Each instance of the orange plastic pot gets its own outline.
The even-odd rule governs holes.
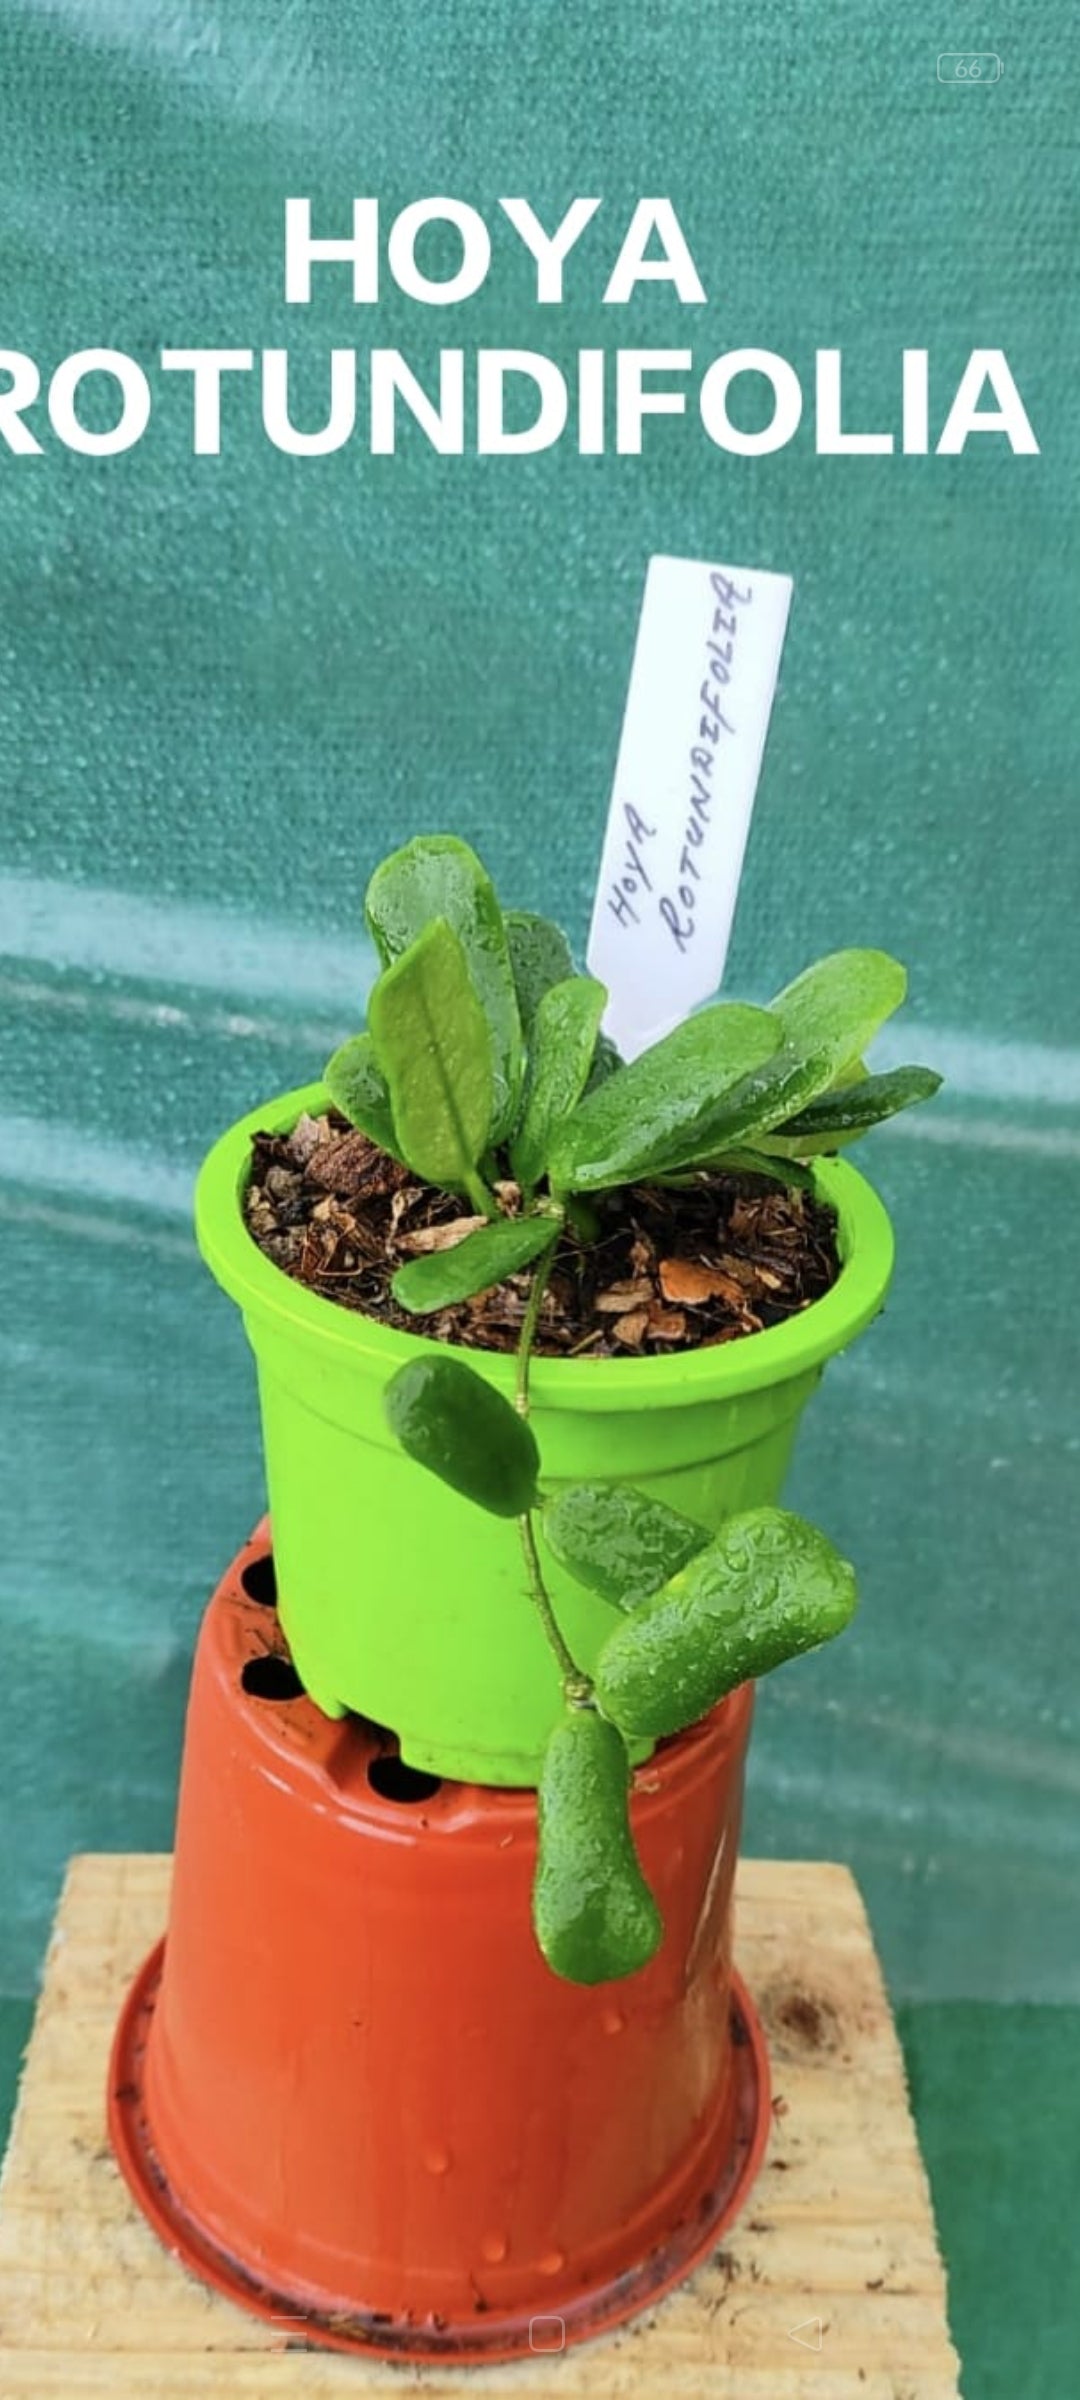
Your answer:
[[[769,2112],[767,2064],[755,2016],[731,1968],[731,1899],[752,1691],[744,1688],[637,1772],[632,1802],[636,1841],[667,1925],[659,1955],[634,1978],[588,1990],[557,1980],[541,1960],[529,1923],[536,1820],[533,1793],[444,1783],[403,1765],[393,1738],[358,1718],[328,1721],[301,1692],[273,1608],[272,1567],[265,1532],[236,1561],[209,1607],[198,1648],[188,1720],[168,1936],[137,1977],[117,2032],[108,2088],[111,2138],[129,2184],[162,2237],[196,2272],[257,2312],[322,2343],[405,2359],[483,2362],[591,2336],[647,2306],[708,2252],[748,2192],[763,2151]]]

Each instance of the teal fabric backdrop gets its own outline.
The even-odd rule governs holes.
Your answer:
[[[192,1168],[215,1131],[267,1094],[306,1077],[359,1015],[369,964],[357,930],[363,882],[382,850],[414,829],[445,825],[477,843],[511,899],[558,912],[583,943],[646,557],[655,548],[791,571],[796,595],[727,983],[761,997],[820,950],[862,940],[897,950],[913,978],[900,1049],[946,1070],[943,1100],[875,1141],[872,1171],[896,1218],[900,1271],[886,1318],[830,1376],[808,1425],[790,1492],[861,1564],[865,1601],[857,1631],[831,1655],[787,1670],[762,1694],[747,1836],[758,1849],[850,1859],[860,1876],[919,2071],[965,2331],[979,2349],[978,2185],[999,2145],[999,2071],[958,2163],[949,2117],[956,2003],[976,2003],[969,2057],[1008,2032],[1022,2074],[1080,2005],[1076,1598],[1076,1318],[1069,1232],[1080,1138],[1075,974],[1077,581],[1076,53],[1062,0],[1006,27],[981,10],[581,5],[401,0],[0,0],[2,340],[50,369],[73,349],[107,343],[152,366],[162,346],[289,346],[307,422],[320,422],[330,346],[399,345],[423,379],[442,345],[693,347],[698,362],[745,343],[779,351],[809,385],[816,347],[841,347],[853,423],[898,429],[901,348],[929,348],[935,430],[973,346],[1004,347],[1041,443],[1035,459],[981,436],[958,458],[818,458],[810,426],[774,457],[727,457],[688,419],[647,422],[643,457],[440,458],[409,428],[396,458],[288,459],[265,441],[251,388],[227,390],[221,458],[192,457],[189,404],[174,384],[137,449],[109,461],[63,451],[37,409],[41,458],[0,457],[4,573],[0,607],[0,980],[5,1732],[0,1981],[21,2024],[65,1856],[74,1848],[168,1843],[189,1654],[206,1592],[262,1504],[251,1378],[240,1332],[196,1262],[187,1223]],[[494,231],[490,280],[460,308],[353,307],[344,271],[321,270],[307,311],[283,303],[284,196],[311,194],[317,231],[346,231],[353,194],[379,194],[386,212],[441,190],[481,207]],[[694,311],[655,285],[618,311],[600,297],[636,198],[673,198],[710,297]],[[568,266],[566,305],[537,310],[528,258],[495,203],[522,192],[550,224],[582,193],[604,201]],[[983,2359],[968,2394],[1066,2389],[1070,2332],[1044,2323],[1045,2387]],[[938,82],[937,53],[960,40],[1003,56],[1001,82],[975,91]]]

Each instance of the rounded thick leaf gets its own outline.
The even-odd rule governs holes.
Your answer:
[[[497,1390],[461,1362],[445,1356],[412,1360],[392,1377],[384,1395],[384,1408],[391,1429],[409,1456],[469,1499],[496,1516],[522,1516],[535,1502],[539,1460],[532,1429]]]
[[[631,1063],[620,1067],[578,1105],[552,1145],[548,1168],[552,1186],[562,1190],[599,1191],[691,1164],[711,1149],[713,1127],[729,1091],[775,1051],[781,1034],[776,1020],[766,1011],[742,1005],[718,1003],[690,1018]]]
[[[707,1545],[712,1537],[699,1524],[627,1484],[584,1483],[565,1487],[545,1502],[542,1520],[544,1536],[555,1558],[579,1582],[625,1612],[634,1611]]]
[[[373,1040],[369,1033],[362,1033],[349,1039],[334,1052],[325,1069],[323,1079],[332,1102],[338,1111],[393,1157],[400,1158],[394,1126],[389,1089],[376,1059]]]
[[[487,1144],[493,1104],[491,1048],[486,1020],[474,990],[460,942],[446,922],[437,918],[377,981],[369,997],[369,1020],[378,1059],[388,1085],[397,1144],[414,1172],[437,1185],[467,1189]]]
[[[469,1234],[452,1247],[417,1258],[398,1270],[391,1283],[395,1298],[412,1313],[423,1314],[456,1304],[522,1270],[557,1241],[561,1219],[544,1214],[509,1220],[495,1220]]]
[[[551,920],[528,912],[513,911],[504,913],[504,925],[523,1034],[528,1039],[540,1000],[551,987],[573,976],[576,971],[568,940],[560,927]]]
[[[725,1693],[837,1635],[851,1619],[857,1598],[854,1571],[821,1532],[791,1513],[764,1506],[730,1518],[706,1549],[607,1639],[597,1663],[594,1685],[600,1706],[628,1736],[657,1738],[675,1733],[705,1715]]]
[[[860,1056],[874,1035],[904,999],[908,979],[902,964],[885,952],[868,949],[849,949],[830,954],[813,964],[775,997],[770,1007],[782,1020],[788,1045],[805,1055],[828,1051],[835,1057],[835,1073]]]
[[[776,997],[769,1007],[781,1030],[782,1042],[768,1062],[731,1090],[716,1122],[716,1138],[705,1156],[711,1165],[723,1150],[755,1143],[800,1113],[847,1074],[855,1075],[861,1052],[904,997],[907,976],[903,967],[886,953],[869,950],[845,950],[819,960]]]
[[[932,1098],[941,1086],[942,1076],[927,1068],[914,1066],[901,1068],[832,1088],[812,1103],[796,1118],[785,1121],[768,1139],[769,1147],[782,1155],[805,1158],[834,1150],[860,1138],[867,1130],[907,1108]]]
[[[513,1174],[525,1191],[533,1190],[546,1172],[548,1153],[555,1135],[583,1093],[593,1061],[600,1021],[608,997],[604,986],[590,977],[572,976],[548,989],[538,1004],[529,1035],[528,1062],[519,1128],[510,1152]]]
[[[494,1095],[489,1137],[493,1146],[506,1137],[516,1117],[524,1061],[518,1005],[502,913],[490,878],[470,846],[452,836],[426,836],[416,838],[382,862],[369,883],[365,903],[367,923],[384,966],[392,966],[436,918],[444,920],[458,939],[488,1028]]]
[[[533,1895],[533,1923],[539,1947],[554,1973],[577,1984],[592,1985],[628,1976],[647,1964],[658,1948],[664,1931],[658,1908],[641,1872],[629,1823],[629,1765],[625,1744],[615,1727],[589,1708],[571,1709],[548,1741],[538,1793],[538,1853]]]

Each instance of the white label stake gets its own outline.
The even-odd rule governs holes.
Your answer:
[[[789,576],[654,555],[649,561],[587,953],[589,970],[610,990],[604,1026],[625,1058],[634,1058],[716,991],[724,968],[791,598]]]

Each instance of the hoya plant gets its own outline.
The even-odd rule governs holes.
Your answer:
[[[503,910],[480,860],[455,837],[417,838],[381,864],[369,884],[365,915],[380,961],[364,1030],[334,1052],[324,1078],[337,1109],[422,1180],[464,1198],[482,1222],[452,1246],[410,1261],[392,1279],[395,1299],[418,1320],[526,1272],[532,1277],[518,1344],[514,1405],[457,1357],[423,1354],[394,1376],[385,1395],[390,1426],[410,1455],[481,1507],[519,1523],[525,1587],[558,1664],[565,1710],[548,1743],[539,1789],[534,1928],[548,1964],[567,1979],[590,1984],[635,1972],[657,1949],[663,1925],[636,1858],[629,1818],[630,1748],[683,1730],[734,1688],[841,1632],[855,1606],[854,1572],[817,1529],[775,1506],[742,1511],[714,1533],[628,1486],[585,1484],[545,1492],[529,1411],[529,1364],[559,1240],[588,1241],[597,1228],[593,1197],[641,1182],[686,1184],[723,1170],[799,1183],[815,1155],[840,1149],[895,1112],[932,1096],[941,1079],[922,1066],[870,1074],[862,1053],[905,995],[905,970],[880,950],[843,950],[806,969],[765,1008],[721,1000],[703,1008],[631,1063],[622,1062],[600,1028],[608,994],[575,966],[564,933],[545,918]],[[621,1613],[589,1675],[568,1651],[545,1581],[543,1550]]]

